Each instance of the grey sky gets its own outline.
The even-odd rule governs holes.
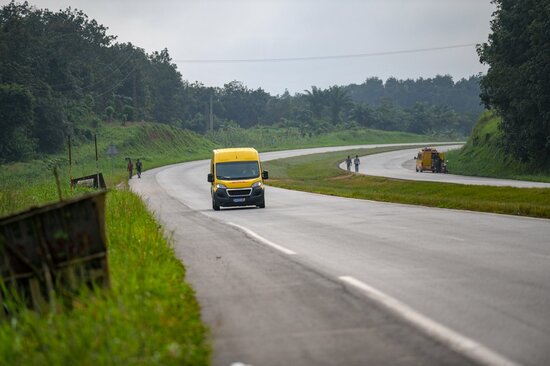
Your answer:
[[[474,47],[461,48],[408,54],[377,56],[362,58],[264,63],[182,63],[177,60],[200,59],[246,59],[298,57],[357,54],[417,49],[485,42],[491,29],[489,24],[494,7],[489,0],[236,0],[131,0],[30,0],[31,5],[56,11],[69,6],[79,9],[109,28],[109,33],[118,36],[118,41],[131,42],[149,52],[167,47],[185,79],[219,87],[232,80],[239,80],[251,88],[261,87],[274,94],[282,93],[286,87],[291,93],[308,89],[313,85],[324,88],[336,84],[362,83],[369,76],[407,78],[432,77],[438,74],[451,74],[455,80],[485,71],[486,67],[480,64]],[[0,0],[0,4],[5,5],[9,0]]]

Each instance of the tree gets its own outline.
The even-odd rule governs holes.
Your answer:
[[[341,122],[341,112],[346,109],[353,105],[353,104],[349,95],[344,88],[335,85],[325,90],[325,99],[330,111],[330,116],[333,123]]]
[[[487,107],[495,109],[502,118],[501,128],[505,150],[521,161],[536,161],[546,164],[550,163],[550,38],[548,32],[550,28],[550,3],[545,0],[492,0],[497,7],[491,25],[492,32],[487,43],[479,45],[477,49],[481,62],[490,65],[487,74],[481,81],[482,99]]]
[[[325,94],[323,90],[315,86],[312,86],[312,91],[304,90],[306,94],[305,93],[305,98],[309,105],[310,110],[315,118],[321,118],[322,113],[325,106]]]
[[[356,103],[352,109],[350,118],[360,125],[367,127],[370,127],[372,124],[372,119],[371,112],[367,105],[363,103]]]
[[[23,86],[14,84],[0,84],[0,131],[0,161],[3,160],[11,161],[20,159],[33,152],[35,147],[35,143],[30,137],[30,129],[33,118],[33,104],[34,100],[30,91]]]

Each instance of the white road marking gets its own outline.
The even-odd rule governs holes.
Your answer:
[[[350,276],[340,276],[339,279],[348,284],[363,291],[370,299],[378,303],[399,317],[429,336],[455,351],[467,357],[480,364],[490,366],[517,366],[518,364],[472,340],[434,321],[419,313],[410,307],[355,278]]]
[[[231,222],[227,222],[228,225],[235,227],[242,231],[248,236],[258,241],[282,252],[288,255],[296,255],[297,253],[293,251],[282,246],[272,242],[267,239],[264,238],[252,231],[244,227],[237,224]]]

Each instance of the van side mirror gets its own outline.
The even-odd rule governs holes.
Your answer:
[[[263,171],[262,174],[262,179],[269,179],[269,176],[268,171]]]
[[[212,173],[209,173],[207,177],[207,181],[211,183],[214,181]]]

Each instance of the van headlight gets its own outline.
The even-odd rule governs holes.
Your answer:
[[[252,188],[261,188],[262,186],[262,182],[260,181],[256,182],[252,185]]]
[[[219,189],[221,188],[226,189],[227,187],[223,184],[218,183],[217,185],[216,183],[216,188]]]

